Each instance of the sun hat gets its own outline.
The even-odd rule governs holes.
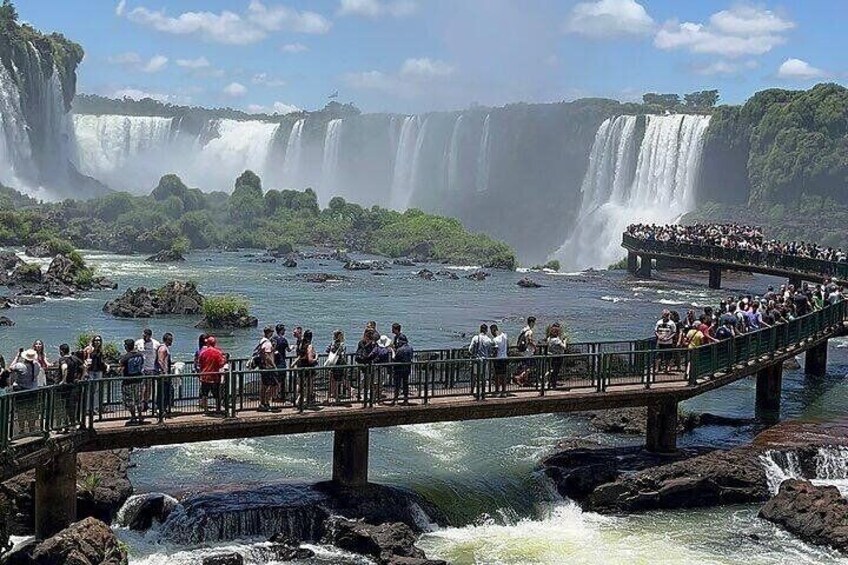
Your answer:
[[[386,348],[391,346],[392,341],[391,340],[388,336],[384,335],[383,335],[379,338],[378,342],[378,346]]]
[[[38,353],[33,349],[28,349],[21,354],[22,358],[27,361],[33,362],[37,361],[38,357]]]

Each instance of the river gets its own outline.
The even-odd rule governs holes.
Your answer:
[[[525,316],[536,315],[540,328],[555,320],[564,321],[572,340],[630,339],[648,336],[662,307],[679,309],[716,304],[721,297],[745,291],[756,293],[782,281],[773,277],[725,274],[723,291],[708,290],[704,275],[692,273],[663,274],[653,281],[637,280],[623,271],[528,275],[545,287],[527,290],[514,284],[525,274],[494,271],[486,282],[419,279],[415,274],[420,267],[394,267],[381,274],[345,271],[335,261],[303,260],[297,268],[250,262],[249,253],[194,252],[183,265],[145,263],[142,257],[84,251],[85,260],[119,284],[119,291],[96,292],[5,312],[17,325],[0,329],[3,354],[8,354],[40,337],[54,358],[59,344],[88,329],[99,331],[107,342],[138,336],[149,324],[157,337],[167,330],[176,334],[175,357],[189,357],[196,343],[195,318],[178,317],[149,320],[118,320],[100,311],[104,302],[131,286],[156,287],[174,278],[196,280],[202,294],[237,293],[248,298],[261,326],[280,322],[314,329],[318,347],[326,346],[334,329],[343,329],[353,345],[367,320],[376,320],[383,334],[397,320],[416,348],[463,346],[481,323],[496,321],[514,340]],[[833,552],[804,543],[756,517],[757,506],[651,513],[623,518],[588,514],[555,495],[546,480],[535,473],[536,463],[563,438],[593,439],[606,444],[638,444],[642,439],[615,437],[594,432],[578,417],[556,414],[500,420],[428,424],[371,431],[371,481],[413,488],[437,505],[455,526],[426,533],[419,544],[429,555],[461,564],[662,563],[848,563]],[[279,481],[313,482],[331,475],[331,434],[306,434],[294,436],[219,441],[135,451],[131,476],[137,492],[158,491],[184,493],[227,484],[256,485]],[[831,340],[828,374],[824,379],[807,379],[801,371],[785,371],[781,418],[844,415],[848,400],[844,377],[848,368],[848,341]],[[131,550],[130,564],[195,564],[209,549],[160,544],[156,530],[140,535],[118,531]],[[683,409],[751,418],[754,410],[754,381],[747,379],[686,402]],[[680,444],[724,447],[750,441],[758,429],[754,426],[702,428],[681,437]],[[217,337],[225,351],[247,356],[258,338],[258,331],[235,331]],[[348,279],[338,283],[310,284],[299,275],[313,272],[335,273]],[[323,548],[313,562],[363,562]],[[247,552],[256,540],[238,540],[217,545]],[[471,267],[450,267],[462,276]]]

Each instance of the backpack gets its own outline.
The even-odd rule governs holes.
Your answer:
[[[67,364],[67,383],[74,383],[82,379],[83,373],[83,366],[79,358],[73,355],[68,355],[61,358],[61,362]]]
[[[137,353],[139,354],[131,355],[126,361],[126,376],[139,376],[143,375],[144,359],[143,354]]]
[[[527,330],[522,330],[518,337],[517,343],[517,347],[518,351],[522,353],[527,351],[528,347]]]

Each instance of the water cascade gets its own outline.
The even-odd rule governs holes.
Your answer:
[[[18,90],[5,66],[0,63],[0,127],[2,131],[0,137],[0,182],[8,186],[18,186],[17,175],[21,168],[32,168],[32,150],[26,127],[26,122],[22,113],[20,95]]]
[[[411,194],[414,175],[413,158],[418,144],[419,120],[417,116],[407,116],[403,120],[398,138],[395,155],[391,188],[390,193],[390,206],[395,209],[403,209]]]
[[[449,192],[455,193],[460,191],[460,187],[461,165],[459,156],[463,121],[463,116],[461,113],[457,118],[454,124],[447,153],[447,174],[448,174],[446,186]]]
[[[487,114],[483,124],[482,134],[481,136],[477,159],[476,182],[476,191],[482,194],[488,190],[491,148],[490,147],[490,121],[491,115]]]
[[[678,115],[658,116],[650,115],[643,118],[635,116],[621,116],[605,120],[597,131],[590,155],[588,168],[582,186],[582,202],[577,222],[570,236],[555,254],[570,269],[590,267],[605,267],[621,258],[620,236],[628,224],[636,222],[671,223],[694,207],[697,177],[704,140],[710,117],[697,115]],[[644,133],[636,151],[639,119],[644,119]]]
[[[332,119],[327,125],[324,143],[321,172],[321,179],[319,196],[325,204],[333,195],[337,194],[340,188],[337,184],[336,174],[339,167],[339,156],[341,141],[343,119]]]
[[[283,167],[283,178],[287,187],[297,187],[303,150],[303,130],[306,119],[300,119],[294,125],[290,133],[286,147],[285,159]]]
[[[760,460],[765,470],[770,493],[776,494],[782,482],[788,479],[799,478],[803,478],[799,458],[797,453],[793,451],[783,451],[769,450],[760,456]]]

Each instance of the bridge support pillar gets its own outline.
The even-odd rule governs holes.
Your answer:
[[[334,435],[333,464],[333,471],[332,478],[333,482],[346,486],[359,486],[367,483],[369,450],[369,428],[359,428],[350,430],[335,430]]]
[[[678,420],[678,403],[673,400],[661,400],[648,405],[646,443],[646,450],[655,453],[676,453],[676,447]]]
[[[627,258],[627,269],[630,274],[636,274],[638,270],[638,255],[632,251],[628,251]]]
[[[46,539],[58,533],[76,520],[76,503],[77,465],[75,452],[56,454],[48,464],[36,467],[35,502],[35,538],[40,539]]]
[[[639,265],[636,271],[636,275],[641,278],[645,279],[649,279],[651,276],[651,272],[652,262],[651,258],[643,255],[639,257]]]
[[[714,289],[721,289],[721,268],[717,266],[713,266],[709,268],[709,288]]]
[[[827,340],[808,350],[805,354],[805,374],[818,377],[822,377],[826,375],[827,367],[827,353],[828,342]]]
[[[782,363],[777,363],[761,370],[757,373],[756,390],[756,412],[757,418],[766,422],[777,422],[779,418],[782,384],[782,378],[783,368]]]

